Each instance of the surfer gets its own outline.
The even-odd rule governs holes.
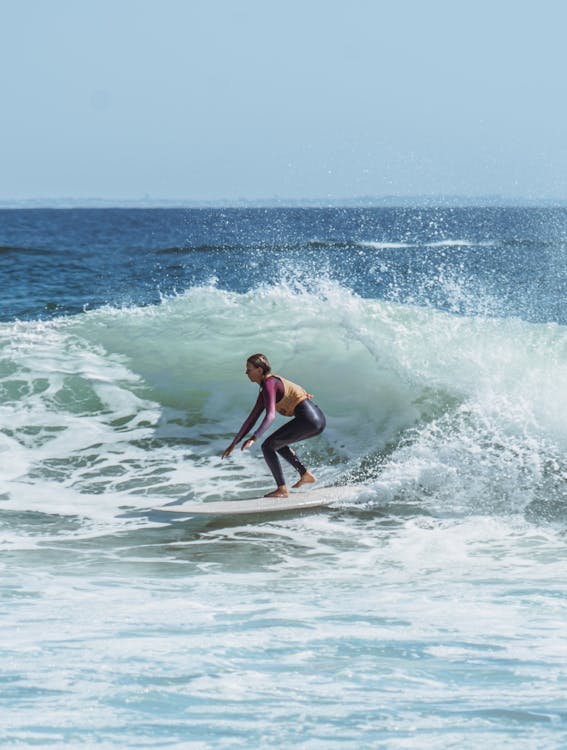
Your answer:
[[[252,410],[232,442],[222,455],[222,459],[227,458],[238,443],[256,423],[262,411],[266,412],[264,419],[253,435],[244,441],[241,450],[249,449],[270,426],[274,420],[276,411],[284,416],[294,418],[277,430],[262,443],[262,450],[268,466],[276,481],[277,489],[264,497],[288,497],[288,492],[278,454],[287,461],[299,472],[300,478],[292,487],[296,488],[316,482],[316,478],[302,463],[289,444],[319,435],[326,427],[326,419],[320,408],[311,402],[312,395],[307,393],[302,387],[282,377],[271,372],[271,367],[265,355],[258,353],[250,356],[246,363],[246,374],[250,380],[260,386],[260,392]]]

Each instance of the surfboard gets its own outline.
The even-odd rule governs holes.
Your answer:
[[[153,509],[163,512],[188,515],[233,515],[269,513],[299,510],[329,506],[336,502],[355,498],[362,489],[360,485],[349,485],[351,486],[322,487],[290,493],[289,498],[277,498],[255,497],[250,499],[203,502],[188,502],[172,505],[161,506]]]

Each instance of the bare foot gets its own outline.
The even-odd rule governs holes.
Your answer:
[[[306,471],[296,483],[292,487],[296,489],[300,487],[305,484],[309,484],[314,483],[317,481],[315,476],[310,472]]]
[[[272,492],[265,495],[263,496],[266,498],[286,498],[288,497],[288,493],[287,488],[282,489],[278,488]]]

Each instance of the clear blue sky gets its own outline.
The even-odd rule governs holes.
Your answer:
[[[0,201],[69,196],[73,198],[219,200],[286,198],[348,198],[364,195],[500,195],[567,199],[567,3],[559,0],[285,0],[0,0],[2,39],[0,50]]]

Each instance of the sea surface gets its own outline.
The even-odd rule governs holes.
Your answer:
[[[272,209],[41,209],[0,210],[0,746],[8,748],[290,748],[302,750],[431,749],[563,750],[567,745],[567,210],[528,208]],[[355,484],[356,497],[329,509],[249,517],[172,517],[151,508],[170,503],[252,497],[273,487],[258,447],[220,459],[258,394],[243,372],[247,355],[266,352],[275,370],[307,387],[327,416],[328,430],[297,448],[322,485]]]

